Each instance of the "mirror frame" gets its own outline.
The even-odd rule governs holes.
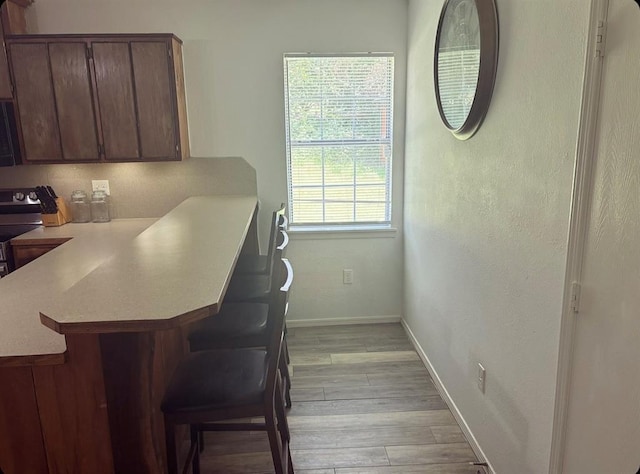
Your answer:
[[[434,76],[436,100],[441,119],[445,125],[457,139],[466,140],[472,137],[477,131],[485,118],[492,96],[497,71],[499,44],[499,30],[498,15],[495,0],[474,0],[478,14],[480,38],[480,61],[477,85],[472,105],[465,122],[458,128],[452,127],[446,118],[442,107],[439,89],[438,72],[438,57],[442,31],[446,10],[453,0],[446,0],[442,9],[437,31],[434,56]]]

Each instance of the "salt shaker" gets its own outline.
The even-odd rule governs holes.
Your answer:
[[[91,213],[93,222],[109,222],[110,220],[109,209],[108,204],[108,197],[104,191],[99,190],[92,193],[91,202]]]

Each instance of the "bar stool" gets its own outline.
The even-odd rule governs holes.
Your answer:
[[[293,273],[290,263],[284,258],[275,264],[274,281],[286,280],[282,286],[274,285],[270,295],[268,341],[266,349],[235,349],[193,352],[179,364],[166,390],[161,407],[164,414],[168,469],[169,474],[178,474],[175,432],[176,425],[189,424],[191,443],[184,469],[191,463],[194,474],[199,474],[199,433],[203,431],[267,431],[276,474],[294,474],[289,447],[290,436],[282,396],[282,382],[279,369],[284,333],[284,320]],[[223,421],[251,417],[264,417],[265,423],[236,423]]]
[[[239,274],[232,277],[228,286],[224,299],[224,303],[235,303],[239,302],[250,303],[263,303],[268,301],[271,284],[271,273],[265,274]],[[279,228],[276,233],[276,237],[273,243],[274,249],[271,253],[272,257],[272,261],[275,261],[275,252],[278,250],[283,257],[289,242],[289,238],[287,232],[283,229]]]
[[[286,207],[283,202],[278,210],[273,211],[269,242],[266,255],[241,254],[236,263],[233,277],[240,275],[267,275],[272,271],[270,267],[273,261],[273,252],[275,248],[275,243],[277,236],[277,232],[279,228],[286,230],[288,222],[284,214]]]
[[[194,352],[218,349],[253,348],[266,347],[269,339],[270,324],[269,317],[270,313],[269,306],[270,290],[273,286],[273,281],[278,286],[280,283],[275,272],[268,276],[256,275],[243,277],[248,283],[247,287],[249,295],[246,301],[227,303],[227,296],[219,313],[195,324],[189,335],[190,350]],[[283,379],[283,389],[286,406],[291,407],[291,399],[290,394],[291,382],[289,370],[289,356],[285,338],[282,345],[283,357],[280,358],[280,369]],[[274,254],[276,261],[280,260],[288,242],[287,233],[283,230],[278,230],[281,236],[280,243],[275,249]],[[285,319],[286,315],[288,307],[285,307]]]

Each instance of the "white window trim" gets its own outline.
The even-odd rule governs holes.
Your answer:
[[[346,239],[377,238],[396,238],[398,233],[397,227],[385,224],[377,226],[365,226],[359,225],[345,226],[333,226],[329,225],[317,226],[290,226],[287,231],[292,240],[313,240]]]
[[[288,229],[294,239],[299,238],[306,235],[309,239],[333,238],[337,237],[344,238],[396,238],[397,229],[394,225],[393,209],[394,205],[393,192],[394,161],[395,149],[394,145],[395,111],[395,69],[391,76],[391,104],[392,110],[391,133],[389,141],[391,148],[391,161],[388,172],[389,190],[389,221],[377,222],[352,222],[339,224],[335,223],[299,224],[292,223]],[[379,53],[367,52],[365,53],[288,53],[284,54],[285,76],[285,96],[287,92],[286,58],[299,57],[389,57],[394,58],[394,53],[377,52]],[[285,117],[286,135],[287,168],[289,168],[290,147],[289,128],[289,120]],[[291,206],[291,185],[289,171],[287,170],[287,196],[288,205]]]

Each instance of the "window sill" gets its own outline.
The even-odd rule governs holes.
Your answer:
[[[293,240],[312,240],[335,239],[354,239],[377,238],[395,238],[397,234],[397,228],[389,226],[294,226],[289,226],[288,233]]]

